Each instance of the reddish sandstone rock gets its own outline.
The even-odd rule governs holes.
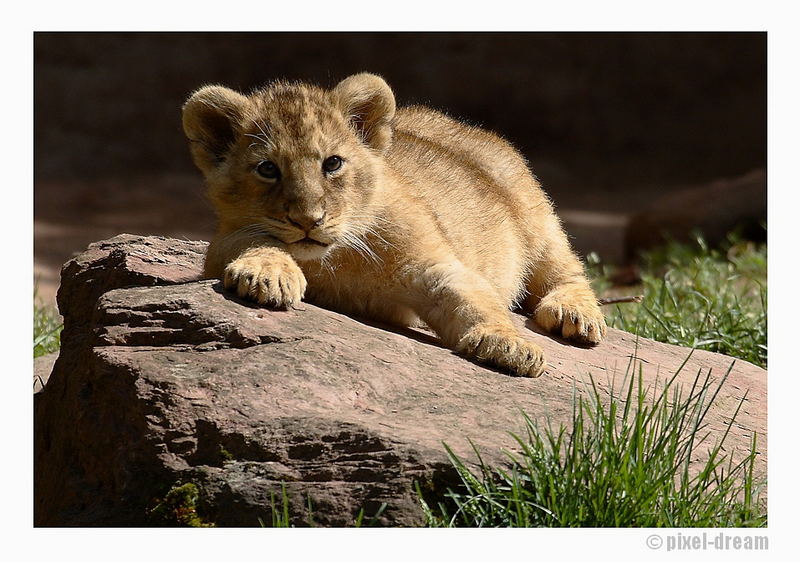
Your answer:
[[[678,369],[690,350],[641,339],[616,330],[597,348],[578,348],[534,332],[531,322],[519,316],[520,328],[544,347],[551,368],[539,379],[514,378],[470,362],[437,345],[436,339],[424,332],[391,330],[304,303],[295,310],[273,311],[248,304],[223,291],[217,280],[198,280],[205,243],[123,235],[93,246],[63,267],[59,305],[65,321],[62,350],[46,388],[35,397],[35,521],[37,525],[147,525],[149,508],[174,484],[192,482],[198,486],[202,516],[218,525],[255,526],[270,519],[270,503],[285,484],[298,525],[310,498],[316,525],[351,525],[361,507],[369,518],[384,503],[388,504],[378,521],[385,525],[417,525],[423,520],[413,483],[441,485],[454,479],[442,442],[464,458],[474,460],[470,438],[488,463],[504,463],[503,449],[515,448],[510,432],[524,432],[523,410],[535,419],[569,424],[573,398],[591,373],[603,393],[620,384],[632,357],[643,366],[644,384],[653,385]],[[759,433],[759,471],[766,467],[766,372],[746,362],[696,350],[678,378],[688,386],[700,369],[719,379],[733,363],[732,371],[708,417],[708,432],[721,435],[745,390],[748,394],[725,450],[747,451],[753,431]]]

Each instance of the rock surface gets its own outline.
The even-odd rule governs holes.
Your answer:
[[[625,246],[628,257],[633,258],[641,251],[660,245],[669,240],[689,241],[694,230],[700,230],[709,244],[714,246],[724,241],[729,233],[738,229],[748,239],[766,241],[766,227],[767,211],[767,178],[765,169],[758,169],[739,177],[718,180],[706,185],[693,186],[685,189],[668,191],[654,202],[651,207],[630,217],[625,233]]]
[[[643,367],[644,384],[657,386],[685,360],[690,351],[611,330],[607,341],[594,349],[577,348],[540,334],[526,318],[518,317],[521,328],[544,347],[551,369],[539,379],[514,378],[468,361],[438,346],[436,339],[422,331],[394,331],[306,304],[288,312],[257,308],[224,292],[215,280],[198,280],[206,243],[124,235],[94,245],[64,266],[58,300],[65,324],[60,355],[45,390],[35,395],[35,524],[41,526],[121,526],[149,524],[148,511],[175,484],[193,482],[200,491],[199,511],[208,521],[227,526],[254,526],[271,520],[270,502],[285,485],[296,522],[300,525],[310,499],[315,525],[350,526],[362,507],[368,519],[384,503],[388,504],[377,521],[385,525],[415,525],[423,521],[413,483],[448,483],[454,476],[442,442],[463,458],[474,459],[470,438],[490,464],[503,462],[503,450],[515,448],[510,432],[523,432],[522,410],[536,419],[568,424],[574,388],[579,393],[590,372],[603,393],[619,387],[633,355]],[[689,386],[700,369],[718,379],[734,365],[708,420],[711,434],[721,434],[746,390],[747,397],[731,432],[727,452],[748,450],[753,431],[759,433],[759,471],[766,471],[766,372],[746,362],[695,350],[678,379]]]

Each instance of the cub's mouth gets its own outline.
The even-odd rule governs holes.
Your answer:
[[[290,254],[296,259],[300,261],[314,261],[322,259],[330,249],[333,243],[326,243],[307,236],[303,238],[287,244],[287,248]]]
[[[306,237],[298,241],[294,242],[294,244],[309,244],[319,246],[325,248],[331,245],[329,243],[325,243],[309,237]]]

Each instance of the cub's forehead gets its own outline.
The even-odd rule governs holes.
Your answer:
[[[342,113],[336,106],[330,94],[323,90],[302,85],[279,84],[255,93],[251,96],[252,105],[249,122],[245,123],[248,133],[259,136],[269,144],[277,148],[287,149],[314,146],[324,150],[325,145],[340,143],[346,138],[348,126]]]

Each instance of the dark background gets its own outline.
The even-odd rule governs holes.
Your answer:
[[[218,83],[246,91],[275,78],[300,79],[331,87],[347,75],[364,70],[380,74],[393,86],[399,104],[422,103],[503,134],[521,150],[561,211],[574,218],[584,211],[611,217],[627,216],[647,208],[660,195],[766,168],[766,33],[47,33],[34,34],[35,157],[35,246],[37,273],[43,282],[57,282],[57,267],[91,240],[125,231],[209,238],[214,218],[203,198],[200,174],[192,166],[181,128],[180,105],[193,90],[206,83]]]

